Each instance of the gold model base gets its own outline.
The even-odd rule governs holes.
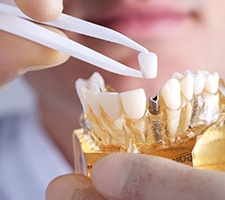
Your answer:
[[[75,163],[75,172],[90,176],[90,171],[95,162],[100,159],[110,154],[123,152],[118,146],[110,145],[104,147],[104,149],[100,150],[98,149],[94,150],[86,140],[87,133],[85,133],[84,129],[76,129],[73,134],[74,147]],[[145,154],[148,155],[158,156],[170,159],[175,161],[181,163],[191,166],[192,166],[192,150],[195,144],[197,138],[193,138],[189,140],[171,147],[160,149],[154,151],[146,145],[145,149]]]

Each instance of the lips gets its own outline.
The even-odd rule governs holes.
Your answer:
[[[181,9],[172,8],[168,7],[143,5],[141,7],[140,5],[135,7],[123,6],[118,7],[118,8],[103,14],[100,16],[95,17],[94,22],[103,26],[113,29],[122,33],[132,38],[155,37],[166,36],[169,32],[174,31],[181,25],[185,23],[192,16],[192,12],[187,10]]]

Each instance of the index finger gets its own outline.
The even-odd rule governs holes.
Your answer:
[[[17,5],[21,10],[23,12],[30,17],[36,20],[41,21],[51,21],[56,19],[62,13],[63,7],[63,1],[61,0],[28,0],[30,1],[24,0],[15,0],[15,1]]]

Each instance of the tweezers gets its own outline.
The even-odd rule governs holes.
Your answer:
[[[66,30],[104,40],[115,43],[120,44],[138,51],[144,53],[148,53],[148,50],[139,44],[122,34],[111,29],[83,20],[67,15],[62,13],[59,18],[53,21],[49,22],[43,22],[36,21],[28,17],[20,11],[20,10],[17,6],[0,3],[0,29],[7,32],[24,38],[48,47],[62,52],[67,54],[75,58],[79,59],[103,69],[114,73],[127,76],[143,78],[143,75],[141,71],[131,68],[108,57],[93,50],[70,39],[62,36],[54,32],[43,27],[38,25],[39,23]],[[32,23],[34,22],[39,22],[37,23]]]

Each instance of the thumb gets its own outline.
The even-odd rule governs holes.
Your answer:
[[[186,200],[213,199],[222,200],[225,196],[224,192],[225,184],[225,176],[223,172],[206,171],[197,169],[162,158],[137,154],[113,154],[98,161],[94,166],[91,173],[92,180],[94,185],[101,195],[102,194],[107,200],[120,200],[125,199],[134,200],[161,199],[174,200],[179,199]]]

